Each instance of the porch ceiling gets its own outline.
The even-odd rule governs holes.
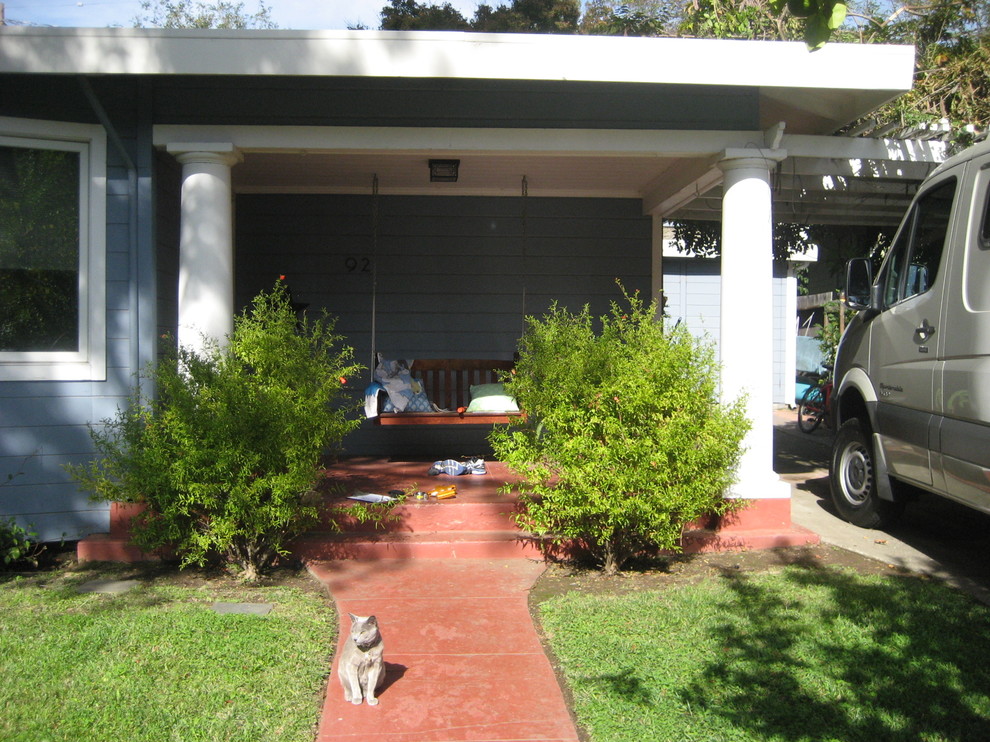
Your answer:
[[[244,193],[371,193],[374,175],[378,176],[380,193],[388,195],[519,196],[525,175],[531,196],[556,197],[631,198],[644,201],[644,213],[657,213],[666,218],[712,220],[721,219],[721,176],[714,164],[715,156],[645,156],[569,154],[511,154],[445,151],[434,153],[297,153],[248,151],[233,172],[235,190]],[[889,158],[790,156],[772,174],[776,219],[798,223],[897,225],[923,178],[944,158],[944,148],[937,142],[920,147],[874,140],[875,149],[889,149]],[[457,183],[429,183],[428,160],[432,157],[461,160]],[[863,140],[832,139],[834,148],[853,148]]]
[[[396,195],[512,196],[521,194],[522,177],[526,176],[531,194],[543,196],[624,198],[641,198],[654,180],[676,165],[677,158],[588,157],[560,155],[502,155],[441,152],[432,157],[461,160],[457,183],[429,183],[428,154],[315,154],[247,153],[234,171],[234,188],[240,192],[274,192],[371,193],[373,175],[378,175],[381,194]]]

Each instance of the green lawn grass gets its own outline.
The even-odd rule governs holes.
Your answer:
[[[285,587],[231,588],[228,580],[200,587],[181,587],[148,581],[123,595],[81,594],[75,589],[80,582],[106,575],[84,572],[58,576],[0,577],[0,740],[142,741],[259,740],[313,741],[336,631],[335,615],[321,594]],[[275,608],[268,616],[220,615],[210,609],[213,601],[272,602]]]
[[[762,740],[782,741],[977,740],[990,738],[990,609],[932,580],[903,577],[867,577],[845,571],[791,567],[775,573],[726,576],[662,591],[613,596],[572,593],[550,599],[539,607],[544,630],[573,691],[577,717],[595,742]]]

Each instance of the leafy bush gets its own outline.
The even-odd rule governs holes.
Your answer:
[[[819,336],[819,346],[821,351],[823,364],[830,367],[834,367],[838,344],[845,329],[858,312],[847,307],[842,307],[840,301],[829,301],[824,304],[824,320],[822,325],[818,326]],[[844,322],[840,323],[840,311]]]
[[[5,568],[21,564],[28,564],[37,567],[38,563],[38,558],[45,549],[44,545],[37,542],[37,534],[17,524],[14,518],[0,520],[0,557]]]
[[[286,551],[286,543],[317,520],[315,486],[320,477],[323,452],[337,450],[344,435],[359,423],[348,419],[340,405],[345,378],[358,371],[351,348],[342,346],[329,317],[299,320],[291,308],[287,290],[279,282],[271,293],[262,293],[236,321],[226,348],[211,343],[202,353],[182,347],[169,350],[149,373],[158,398],[146,399],[137,390],[128,407],[90,432],[102,458],[87,466],[72,468],[73,475],[99,500],[147,503],[149,509],[133,522],[133,541],[144,550],[173,547],[186,563],[202,564],[214,552],[243,568],[245,579],[253,579]]]
[[[747,426],[741,401],[721,405],[717,399],[718,370],[712,346],[694,340],[682,326],[666,330],[656,319],[657,306],[625,294],[627,310],[614,303],[610,314],[600,318],[600,333],[596,331],[587,306],[577,315],[555,305],[543,319],[528,318],[515,372],[506,383],[526,414],[525,420],[495,429],[489,438],[497,456],[523,477],[524,512],[519,523],[537,533],[580,543],[600,562],[607,573],[615,573],[632,555],[649,546],[678,551],[684,526],[703,515],[724,513],[738,504],[722,495],[733,480]]]

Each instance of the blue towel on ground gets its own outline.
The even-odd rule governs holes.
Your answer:
[[[475,458],[463,463],[452,459],[437,461],[430,467],[428,474],[432,476],[438,475],[442,473],[450,475],[459,475],[467,473],[480,475],[488,473],[487,472],[483,459]]]

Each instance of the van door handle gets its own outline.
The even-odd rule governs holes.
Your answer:
[[[936,327],[929,324],[926,318],[920,327],[915,329],[915,334],[921,335],[921,340],[925,341],[935,333]]]

